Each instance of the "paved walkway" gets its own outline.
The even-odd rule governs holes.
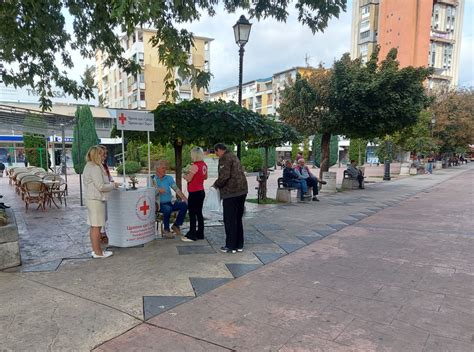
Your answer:
[[[207,239],[190,245],[174,240],[158,240],[139,248],[117,249],[115,256],[107,260],[67,259],[29,267],[28,272],[0,272],[0,346],[7,350],[96,350],[211,351],[215,350],[284,351],[370,351],[383,350],[406,351],[472,351],[474,318],[473,212],[472,195],[474,170],[470,164],[464,168],[443,170],[437,174],[412,177],[393,182],[370,185],[366,190],[339,193],[315,203],[270,207],[249,215],[245,222],[247,240],[244,254],[229,255],[215,252],[223,241],[222,225],[206,228]]]

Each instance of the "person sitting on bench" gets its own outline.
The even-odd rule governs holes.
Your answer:
[[[355,160],[351,160],[351,162],[348,166],[347,168],[347,172],[351,178],[356,178],[358,181],[359,185],[359,189],[363,189],[364,188],[363,183],[364,177],[362,173],[362,171],[357,168],[357,163]]]
[[[298,189],[300,192],[300,198],[303,202],[307,196],[306,194],[308,189],[306,181],[300,178],[293,168],[291,160],[287,160],[285,163],[285,168],[283,171],[283,183],[285,187],[290,187]]]
[[[312,186],[313,194],[312,200],[315,201],[320,201],[317,197],[319,188],[318,186],[318,182],[322,184],[326,184],[326,182],[324,181],[319,181],[316,176],[313,175],[309,169],[307,165],[305,165],[305,161],[302,157],[298,160],[298,164],[294,169],[296,173],[297,173],[301,180],[304,180],[307,184],[308,188]]]

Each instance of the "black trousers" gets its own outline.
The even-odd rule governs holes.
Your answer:
[[[360,171],[357,177],[358,182],[359,184],[359,188],[360,188],[364,187],[362,185],[364,178],[364,177]]]
[[[244,238],[242,218],[243,218],[245,203],[246,195],[239,196],[223,199],[223,214],[224,224],[226,235],[226,247],[229,249],[239,249],[243,248],[244,242]]]
[[[306,180],[308,188],[311,187],[312,187],[313,191],[313,196],[319,195],[318,194],[318,183],[316,179],[311,177],[307,177]]]
[[[205,190],[200,190],[202,191],[189,192],[188,201],[188,209],[190,221],[190,229],[186,236],[187,237],[194,240],[199,239],[204,239],[204,220],[202,211],[203,207],[203,203],[205,198]],[[197,230],[196,227],[196,222],[197,224]]]

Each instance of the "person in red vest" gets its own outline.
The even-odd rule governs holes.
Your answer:
[[[203,160],[203,151],[201,147],[196,147],[191,150],[191,159],[193,162],[188,172],[183,176],[188,183],[187,187],[189,195],[188,198],[188,209],[190,221],[190,227],[189,232],[181,240],[187,242],[204,239],[204,220],[202,210],[205,197],[204,182],[208,177],[208,169],[207,165]],[[197,224],[197,230],[196,227],[196,222]]]

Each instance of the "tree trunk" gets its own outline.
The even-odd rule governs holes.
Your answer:
[[[322,174],[323,172],[327,172],[329,169],[330,147],[330,143],[331,135],[330,133],[324,133],[322,134],[321,143],[321,154],[320,175],[320,179],[322,179]]]
[[[362,165],[361,162],[361,145],[360,143],[362,142],[359,142],[358,147],[358,165]]]
[[[175,161],[176,181],[178,188],[182,190],[182,153],[183,145],[181,141],[178,140],[174,142]]]

